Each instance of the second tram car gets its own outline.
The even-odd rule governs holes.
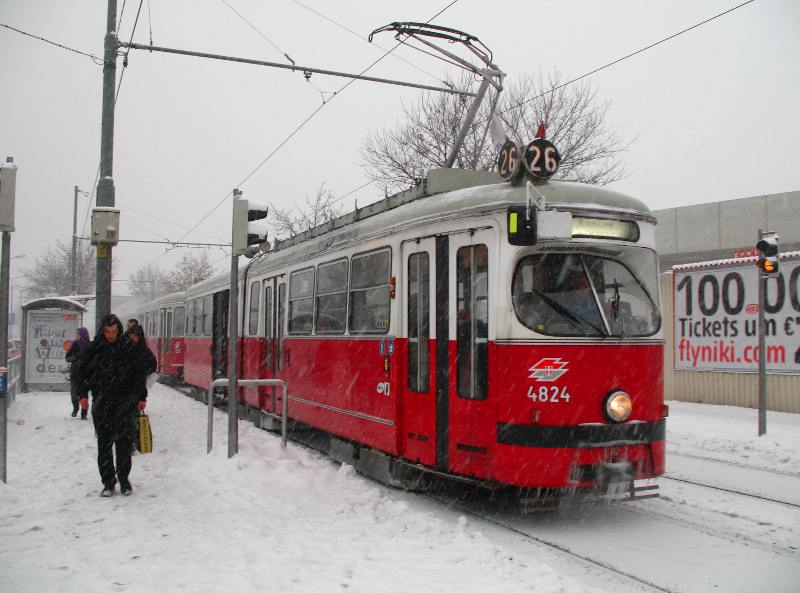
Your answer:
[[[156,358],[158,366],[157,371],[162,378],[175,382],[182,380],[183,374],[185,347],[184,340],[186,317],[186,300],[184,292],[176,292],[158,298],[152,301],[141,304],[138,308],[137,319],[144,329],[148,346]]]
[[[402,485],[409,471],[454,476],[487,485],[506,485],[531,490],[595,489],[622,482],[634,493],[635,481],[659,476],[664,472],[666,406],[663,401],[662,341],[653,217],[641,201],[601,187],[562,182],[511,185],[493,174],[448,169],[432,171],[421,185],[276,245],[240,271],[240,378],[281,378],[288,384],[290,419],[330,435],[330,454],[390,483]],[[206,390],[212,379],[225,374],[228,295],[225,276],[192,286],[186,293],[186,382]],[[239,396],[251,409],[277,413],[281,406],[279,392],[244,388]]]

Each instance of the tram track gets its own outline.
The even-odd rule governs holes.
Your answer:
[[[679,478],[667,475],[663,475],[660,479],[664,479],[702,487],[719,491],[751,498],[774,503],[788,506],[794,508],[800,509],[800,504],[772,498],[746,492],[739,491],[715,485],[698,482],[689,479]]]
[[[665,593],[678,593],[678,591],[660,585],[647,579],[623,570],[598,558],[594,558],[576,551],[565,545],[541,536],[535,535],[505,522],[473,509],[444,496],[428,493],[424,496],[451,510],[455,510],[522,538],[530,542],[556,551],[561,555],[578,560],[589,565],[644,586],[653,591],[659,591]]]
[[[800,472],[785,471],[749,464],[716,458],[687,453],[680,453],[671,451],[667,451],[667,457],[680,457],[702,461],[706,461],[725,465],[739,469],[760,471],[766,473],[784,476],[792,477],[800,479]]]

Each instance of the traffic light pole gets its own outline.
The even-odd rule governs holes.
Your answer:
[[[764,313],[764,308],[767,278],[759,271],[759,317],[758,321],[759,325],[758,352],[759,352],[758,361],[758,436],[766,435],[766,350],[765,339],[766,327]]]
[[[100,174],[97,189],[97,207],[115,207],[115,196],[113,180],[113,152],[115,105],[116,61],[118,43],[116,34],[117,4],[116,0],[108,0],[107,25],[105,39],[101,127]],[[111,291],[112,245],[108,243],[97,243],[96,279],[96,328],[100,330],[100,322],[103,317],[111,312]]]
[[[238,254],[232,252],[231,261],[231,278],[230,282],[228,328],[229,334],[228,379],[228,458],[232,457],[238,453],[238,258]]]
[[[767,277],[760,267],[757,272],[758,276],[758,354],[758,436],[766,435],[766,350],[765,339],[766,327],[764,311]],[[763,232],[759,228],[759,244],[763,237]]]

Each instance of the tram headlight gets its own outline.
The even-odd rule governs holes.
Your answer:
[[[606,397],[604,403],[604,412],[607,418],[614,422],[622,422],[628,418],[632,411],[632,401],[630,397],[626,392],[619,390],[615,390]]]

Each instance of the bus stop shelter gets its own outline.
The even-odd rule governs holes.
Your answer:
[[[83,304],[67,297],[49,297],[31,300],[22,305],[22,391],[69,391],[70,387],[68,376],[69,366],[65,359],[66,353],[75,337],[76,331],[83,323],[83,318],[86,308]]]

